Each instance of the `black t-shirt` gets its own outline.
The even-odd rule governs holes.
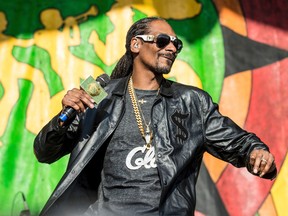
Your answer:
[[[159,215],[158,210],[161,192],[160,181],[157,168],[155,161],[155,156],[154,143],[152,143],[152,147],[149,151],[145,147],[145,142],[140,133],[136,120],[129,94],[127,92],[126,99],[126,111],[108,146],[104,160],[103,170],[101,176],[102,180],[98,190],[98,199],[93,206],[96,215],[123,215],[127,216],[132,215]],[[151,117],[151,108],[156,97],[157,91],[143,90],[135,90],[138,100],[144,103],[139,103],[147,124],[149,124]],[[142,116],[143,127],[146,129],[145,123]]]

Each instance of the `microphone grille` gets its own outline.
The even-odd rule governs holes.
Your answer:
[[[110,77],[105,73],[101,75],[96,78],[96,81],[100,83],[99,84],[103,87],[105,87],[110,81]]]

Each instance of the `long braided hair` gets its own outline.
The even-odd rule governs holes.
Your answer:
[[[148,17],[141,19],[134,23],[130,28],[127,33],[126,38],[126,42],[125,46],[126,50],[125,54],[122,56],[113,70],[111,75],[111,79],[114,79],[123,77],[127,76],[132,72],[133,68],[133,57],[132,53],[130,49],[130,45],[131,39],[137,35],[146,34],[150,33],[149,32],[149,25],[152,21],[159,20],[164,20],[163,18],[157,17]]]

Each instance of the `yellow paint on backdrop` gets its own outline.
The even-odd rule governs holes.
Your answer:
[[[200,14],[203,5],[195,0],[186,1],[188,0],[169,0],[169,3],[165,0],[119,0],[117,4],[115,4],[112,10],[116,8],[126,7],[130,7],[131,6],[134,8],[139,10],[144,13],[148,16],[160,16],[166,19],[182,19],[195,17],[196,15]]]
[[[259,215],[262,216],[277,216],[277,213],[274,207],[273,200],[272,196],[269,194],[266,199],[262,205],[261,209],[259,211]]]
[[[121,14],[124,12],[122,11],[126,11],[130,10],[132,13],[132,8],[134,8],[140,11],[148,16],[155,16],[159,15],[151,3],[145,3],[145,1],[141,0],[118,0],[116,4],[111,8],[111,12],[110,10],[109,13],[117,10],[123,12],[117,12]],[[125,20],[127,19],[127,15],[126,17],[124,13],[123,15],[123,19]]]
[[[239,125],[242,127],[244,127],[248,111],[250,99],[251,91],[251,85],[252,75],[250,69],[249,71],[241,72],[225,78],[223,84],[223,88],[219,104],[220,110],[221,113],[230,117]]]
[[[188,0],[169,0],[169,4],[166,0],[147,0],[143,2],[146,2],[153,5],[157,11],[161,16],[162,17],[166,19],[180,19],[191,18],[201,13],[202,6],[203,5],[195,0],[186,1]]]
[[[70,16],[63,20],[60,13],[57,9],[45,9],[41,14],[41,21],[45,28],[46,29],[40,30],[35,32],[34,37],[34,41],[37,46],[46,50],[50,54],[51,60],[51,66],[58,74],[62,79],[63,84],[65,89],[70,89],[75,87],[79,87],[80,83],[80,78],[85,78],[90,75],[95,76],[104,72],[101,69],[95,65],[89,62],[81,60],[70,53],[69,48],[71,46],[75,46],[79,45],[81,41],[79,25],[78,19],[81,20],[81,17],[87,17],[90,10],[76,17],[72,17]],[[63,25],[63,29],[61,32],[59,28]],[[51,23],[49,21],[51,20],[55,20]],[[91,14],[95,16],[97,14]],[[53,17],[53,19],[49,18]]]
[[[45,110],[50,106],[48,106],[50,102],[50,95],[49,90],[44,78],[43,73],[40,71],[23,63],[19,63],[19,65],[16,71],[17,71],[18,76],[21,75],[21,77],[27,80],[30,80],[33,84],[33,91],[27,108],[26,117],[26,129],[35,134],[39,132],[40,128],[44,125],[49,117],[50,117],[49,112],[45,112]]]
[[[89,43],[94,44],[94,51],[105,64],[109,66],[113,64],[119,60],[125,52],[126,33],[133,22],[132,15],[133,17],[133,13],[130,7],[122,7],[114,6],[107,14],[109,18],[115,27],[114,31],[107,35],[106,40],[106,45],[100,40],[98,35],[96,31],[92,31],[89,38]]]
[[[271,191],[272,196],[276,210],[278,214],[278,216],[285,216],[287,215],[287,211],[288,191],[288,186],[287,188],[288,182],[287,178],[288,174],[288,154],[286,154],[285,160],[278,175],[272,188]]]
[[[169,78],[176,78],[177,81],[184,84],[189,85],[195,86],[202,89],[202,83],[199,77],[196,73],[191,67],[190,65],[189,65],[185,62],[180,60],[176,60],[174,63],[170,73],[164,77]]]
[[[119,7],[130,5],[144,13],[148,16],[160,16],[166,19],[180,19],[191,18],[199,14],[201,10],[202,6],[202,5],[195,0],[188,1],[186,0],[169,0],[168,4],[166,0],[141,0],[143,1],[135,0],[120,0],[118,4],[116,5]]]

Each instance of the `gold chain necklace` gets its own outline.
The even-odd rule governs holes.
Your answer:
[[[128,86],[128,90],[131,100],[133,109],[138,127],[140,131],[142,137],[145,141],[146,143],[146,149],[148,150],[151,148],[153,136],[152,130],[150,128],[151,120],[147,125],[146,123],[143,112],[142,111],[141,108],[138,103],[137,97],[134,90],[133,85],[132,77],[130,77]],[[141,115],[139,111],[140,108],[141,113],[142,113],[144,122],[146,126],[146,130],[144,131]]]

